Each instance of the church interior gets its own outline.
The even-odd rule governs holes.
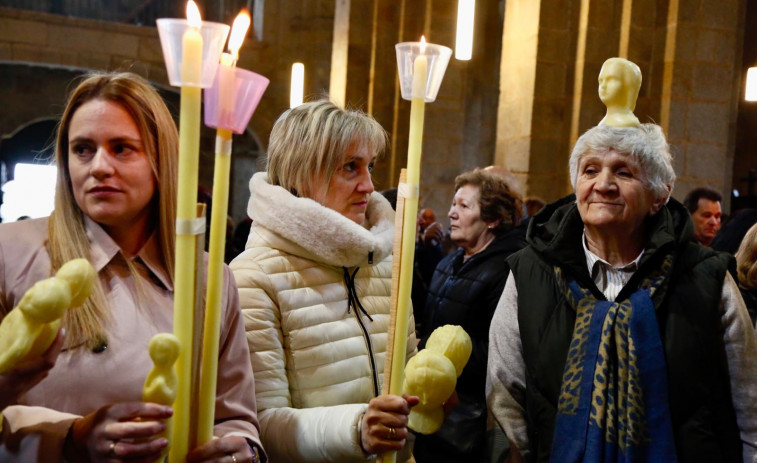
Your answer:
[[[635,111],[639,121],[660,123],[670,142],[677,179],[673,196],[680,200],[692,187],[709,186],[723,193],[723,212],[757,205],[757,158],[751,150],[757,145],[757,103],[745,101],[746,70],[757,63],[757,3],[737,0],[478,0],[475,4],[472,55],[468,61],[451,58],[435,101],[426,104],[421,171],[420,202],[443,218],[449,208],[455,176],[474,167],[503,166],[517,177],[523,194],[553,201],[571,192],[567,162],[573,143],[582,133],[599,122],[606,110],[597,95],[597,76],[604,60],[618,55],[639,65],[643,78]],[[373,171],[376,191],[394,187],[407,160],[410,103],[401,97],[394,44],[421,40],[455,49],[458,2],[447,0],[220,0],[197,2],[204,19],[230,24],[241,7],[251,11],[252,25],[240,51],[238,66],[268,77],[270,84],[244,133],[234,136],[230,191],[230,218],[236,223],[245,218],[250,175],[265,168],[265,152],[273,122],[289,107],[292,63],[303,63],[305,100],[329,96],[372,115],[387,130],[390,142]],[[185,17],[183,0],[34,0],[0,0],[0,130],[0,156],[2,183],[12,180],[16,163],[47,163],[57,121],[74,78],[89,71],[127,70],[143,75],[159,88],[178,121],[179,90],[169,84],[155,20],[162,17]],[[200,186],[212,189],[214,130],[203,128],[200,157]]]

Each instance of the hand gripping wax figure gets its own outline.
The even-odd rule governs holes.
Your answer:
[[[23,296],[17,306],[6,315],[0,323],[0,410],[17,402],[20,396],[47,376],[48,371],[54,366],[63,344],[64,330],[60,329],[61,318],[66,308],[80,306],[89,297],[95,276],[94,269],[86,259],[74,259],[63,265],[53,277],[35,283]],[[0,431],[2,431],[2,422],[0,418]]]
[[[669,196],[675,178],[667,145],[660,126],[644,124],[637,128],[600,125],[589,130],[577,140],[569,164],[575,194],[549,205],[532,219],[527,238],[529,246],[509,258],[511,272],[491,324],[487,390],[489,407],[513,445],[528,461],[725,462],[757,462],[757,351],[754,331],[735,282],[728,271],[734,258],[691,242],[693,227],[685,209]]]
[[[377,154],[385,147],[386,133],[375,120],[360,112],[341,109],[327,101],[315,101],[284,112],[275,124],[270,137],[267,173],[257,173],[251,178],[248,214],[253,221],[245,251],[230,263],[239,288],[256,384],[257,401],[264,445],[273,462],[341,462],[364,461],[374,454],[403,449],[407,435],[407,414],[418,398],[380,395],[388,327],[394,211],[384,197],[374,191],[370,174]],[[413,319],[408,322],[408,357],[416,350]]]
[[[479,462],[487,459],[486,434],[487,414],[485,392],[490,323],[509,272],[505,260],[512,253],[522,248],[524,243],[519,225],[522,214],[522,201],[507,178],[488,169],[478,169],[460,174],[455,180],[455,193],[449,213],[452,240],[461,248],[439,262],[433,274],[424,313],[421,348],[425,347],[430,334],[443,325],[459,325],[469,334],[473,345],[471,358],[457,381],[456,390],[459,402],[451,411],[438,433],[417,436],[414,454],[418,462]]]
[[[600,125],[607,125],[623,127],[636,127],[640,125],[638,118],[633,114],[642,80],[640,69],[636,64],[625,59],[616,57],[607,59],[601,69],[598,80],[599,84],[598,92],[601,100],[607,108],[606,116],[600,121]]]
[[[66,309],[80,305],[89,297],[95,276],[94,269],[86,259],[75,259],[66,263],[53,277],[37,282],[25,293],[16,307],[5,316],[0,324],[0,373],[4,373],[38,359],[56,339],[60,326],[61,317]]]
[[[67,261],[80,256],[89,259],[98,275],[91,296],[80,307],[67,310],[61,323],[67,331],[65,348],[47,377],[24,396],[19,405],[5,408],[0,461],[26,462],[83,461],[155,460],[168,443],[161,435],[172,412],[169,406],[141,402],[142,387],[152,365],[148,350],[149,341],[156,333],[172,331],[174,238],[177,149],[176,127],[160,95],[143,79],[130,73],[89,75],[73,90],[61,119],[56,144],[57,182],[54,213],[50,217],[0,225],[0,313],[5,315],[34,283],[50,276]],[[259,446],[253,379],[244,338],[243,322],[232,273],[226,270],[221,330],[215,435],[220,437],[190,453],[191,461],[206,461],[233,455],[239,461],[252,458],[252,445]]]

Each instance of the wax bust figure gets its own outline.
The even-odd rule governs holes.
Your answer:
[[[622,127],[639,126],[639,120],[633,113],[640,88],[642,79],[639,67],[634,63],[625,59],[614,57],[605,61],[601,69],[598,80],[599,84],[598,92],[601,100],[607,107],[607,113],[599,124]]]
[[[533,218],[527,232],[528,246],[507,258],[510,273],[490,326],[487,385],[488,408],[509,439],[511,455],[533,462],[585,463],[602,461],[703,463],[717,461],[757,463],[757,389],[757,337],[732,273],[733,257],[694,243],[694,227],[684,206],[669,197],[675,181],[670,149],[661,127],[654,124],[622,125],[611,109],[625,101],[617,78],[623,74],[609,59],[601,73],[614,79],[600,79],[600,96],[609,109],[606,119],[577,139],[568,165],[575,193],[548,205]]]

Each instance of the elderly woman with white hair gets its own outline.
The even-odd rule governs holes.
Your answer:
[[[284,112],[275,124],[270,137],[267,173],[257,173],[251,178],[248,214],[253,220],[245,251],[230,264],[238,285],[256,383],[256,396],[264,446],[273,462],[350,462],[370,460],[375,454],[403,449],[408,436],[407,421],[410,409],[419,398],[380,394],[388,331],[394,212],[387,200],[374,191],[371,177],[374,161],[386,144],[386,132],[373,118],[361,112],[342,109],[327,101],[314,101]],[[414,322],[410,319],[407,356],[415,352]],[[399,462],[410,457],[400,454]]]
[[[578,139],[569,162],[574,194],[547,206],[533,218],[526,238],[530,246],[509,258],[511,273],[491,324],[487,387],[488,402],[495,418],[505,430],[515,454],[529,461],[618,461],[713,462],[757,461],[757,341],[737,286],[727,270],[733,266],[733,258],[692,242],[693,227],[686,211],[675,199],[668,201],[675,179],[667,143],[659,125],[643,124],[639,127],[595,126]]]

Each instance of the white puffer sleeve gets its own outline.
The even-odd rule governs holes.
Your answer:
[[[278,462],[353,462],[366,461],[367,457],[360,447],[357,429],[358,421],[368,404],[351,404],[301,409],[293,408],[286,371],[286,361],[281,323],[281,314],[276,300],[277,294],[267,274],[257,262],[264,257],[255,253],[259,250],[248,249],[230,264],[238,286],[246,333],[254,375],[256,396],[263,445],[271,461]]]

